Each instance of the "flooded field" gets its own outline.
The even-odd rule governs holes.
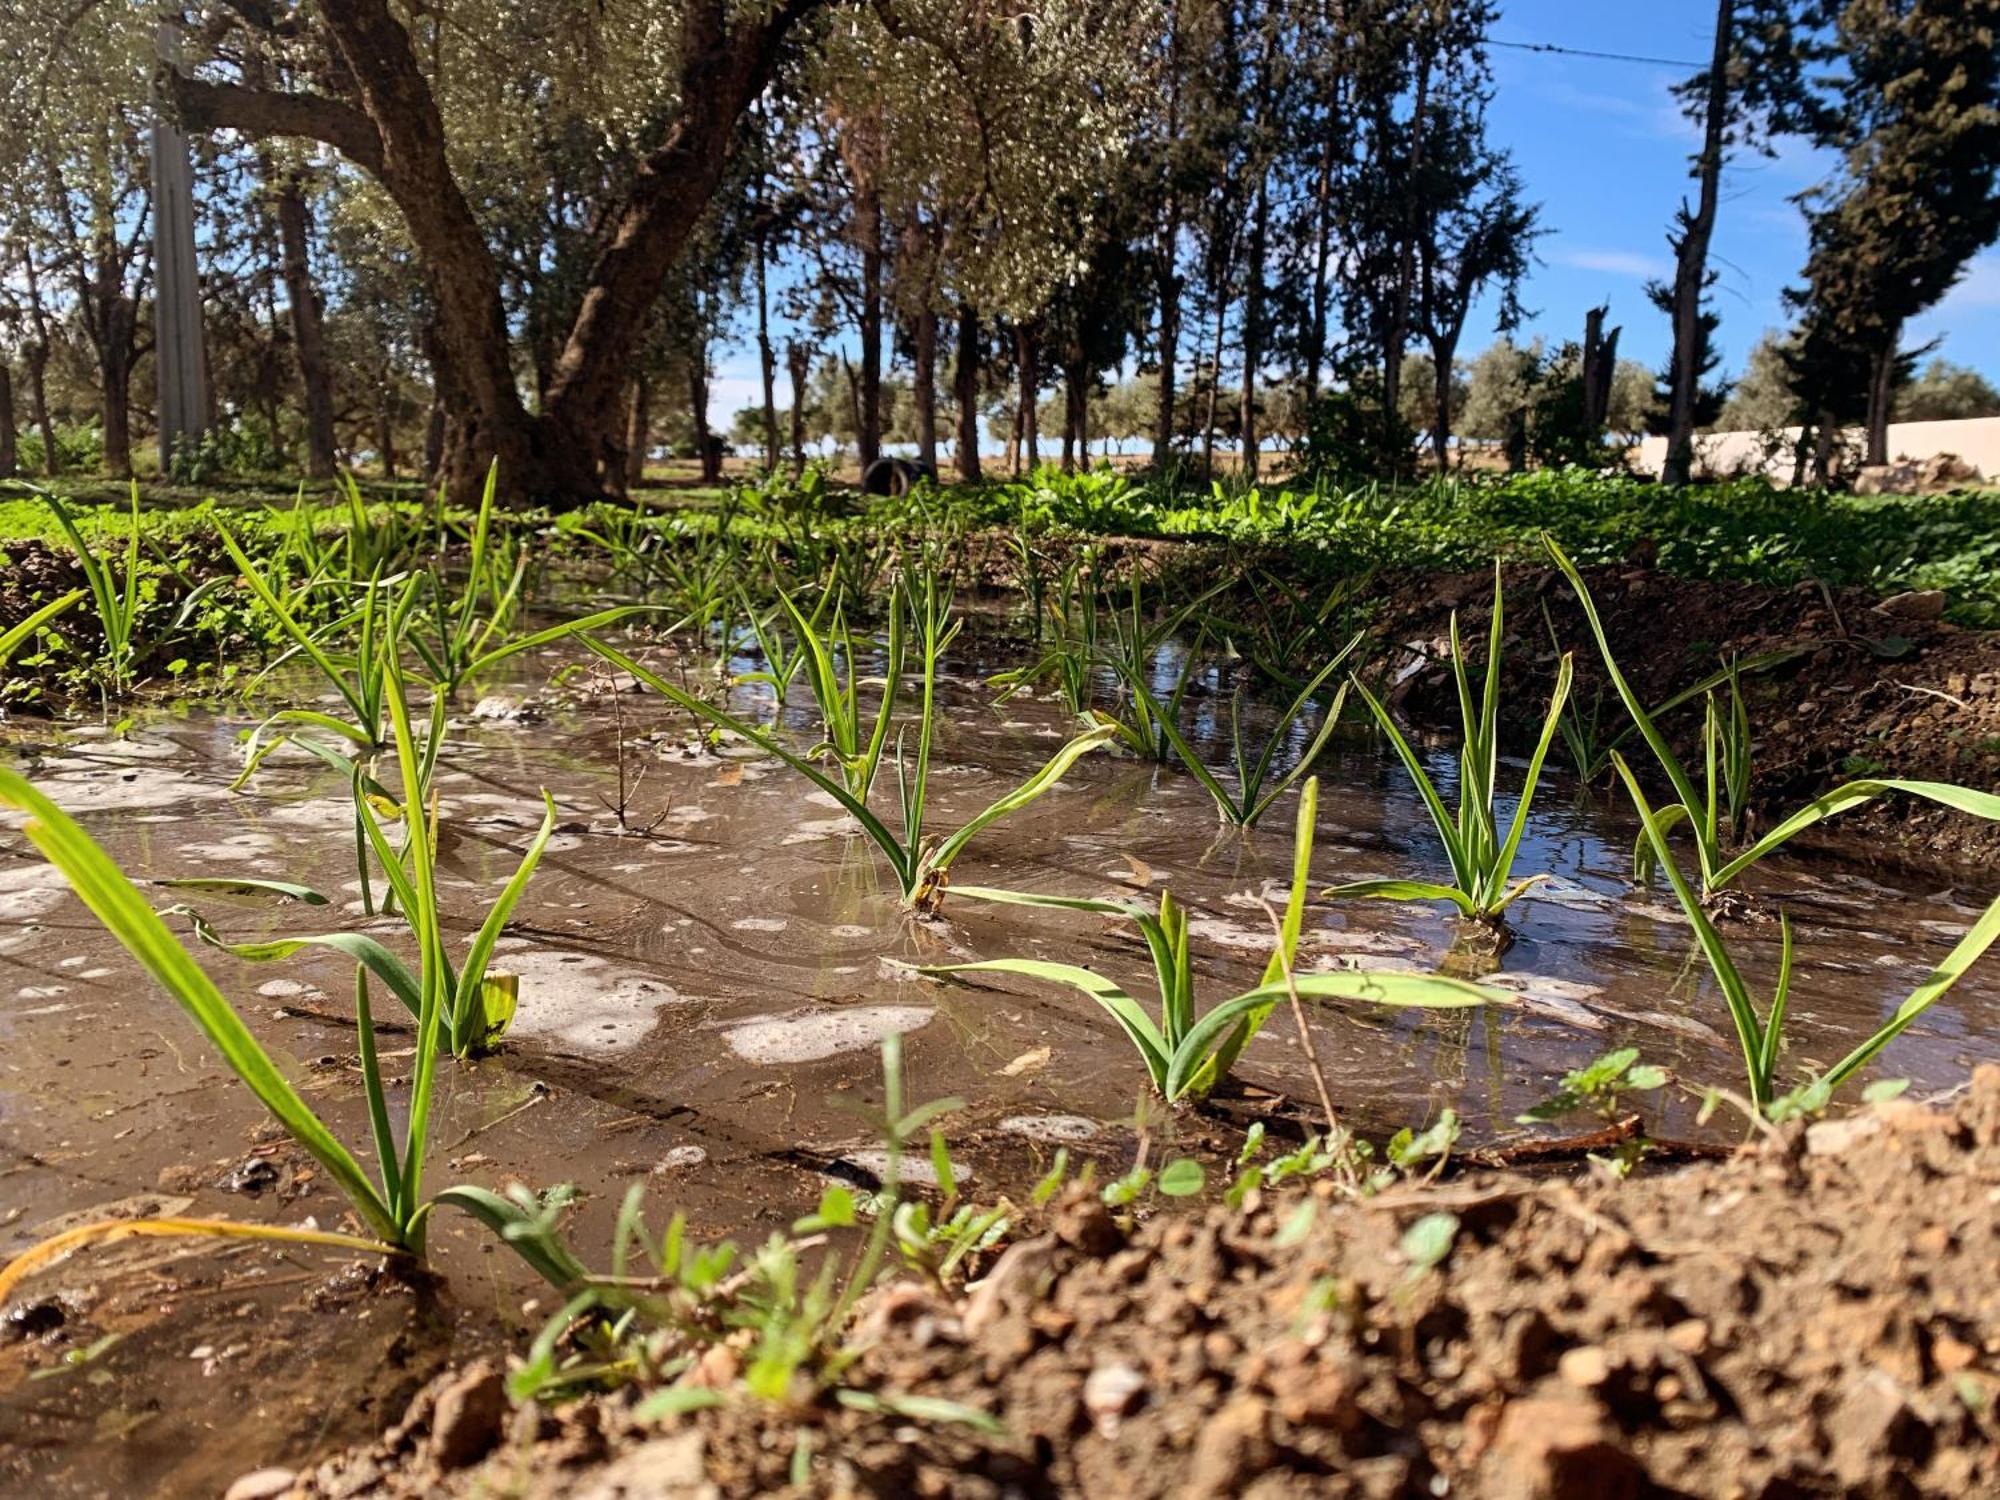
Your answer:
[[[519,977],[520,1013],[495,1055],[441,1068],[432,1155],[444,1180],[578,1189],[571,1241],[590,1256],[632,1181],[702,1237],[757,1241],[810,1210],[828,1181],[875,1183],[881,1039],[903,1034],[910,1098],[961,1097],[946,1130],[972,1197],[1021,1196],[1061,1147],[1115,1175],[1145,1146],[1215,1159],[1241,1141],[1226,1113],[1166,1109],[1110,1020],[1076,994],[1021,979],[930,980],[911,967],[1017,955],[1084,965],[1148,995],[1150,964],[1131,926],[1101,916],[947,900],[938,918],[913,918],[838,805],[747,744],[704,748],[689,716],[604,678],[558,672],[582,652],[517,657],[514,676],[457,705],[437,772],[444,909],[468,911],[514,870],[552,794],[561,821],[495,960]],[[144,1239],[84,1253],[14,1306],[6,1343],[68,1325],[88,1357],[21,1380],[18,1353],[0,1346],[0,1491],[52,1495],[211,1493],[261,1463],[373,1434],[437,1368],[483,1348],[520,1347],[550,1312],[543,1290],[473,1222],[441,1212],[429,1232],[439,1284],[405,1284],[300,1248]],[[8,832],[0,873],[0,1257],[117,1207],[338,1226],[344,1204],[37,854]],[[1584,800],[1552,765],[1516,869],[1553,877],[1513,909],[1517,939],[1486,977],[1512,1004],[1433,1014],[1332,1006],[1313,1011],[1315,1044],[1346,1124],[1374,1138],[1456,1111],[1468,1146],[1532,1137],[1516,1120],[1567,1070],[1624,1045],[1691,1084],[1741,1085],[1727,1013],[1671,894],[1631,885],[1632,819],[1603,797]],[[138,878],[242,876],[303,882],[332,898],[324,908],[204,894],[189,901],[232,941],[362,926],[348,786],[312,757],[283,751],[234,793],[246,718],[194,709],[143,713],[126,735],[21,724],[9,733],[41,759],[34,778]],[[1099,752],[1083,758],[1053,792],[985,833],[953,870],[959,882],[1070,896],[1174,895],[1186,904],[1199,982],[1218,998],[1258,981],[1291,857],[1291,799],[1250,832],[1223,831],[1203,790],[1183,773]],[[1988,894],[1898,880],[1824,856],[1788,853],[1757,867],[1749,889],[1784,899],[1797,945],[1787,1067],[1801,1075],[1869,1034],[1968,928]],[[196,956],[338,1134],[366,1135],[347,959],[314,950],[266,965],[195,947]],[[1055,702],[1026,693],[997,704],[984,679],[1019,651],[961,643],[941,681],[935,825],[949,828],[1033,771],[1072,730]],[[1357,732],[1323,755],[1313,884],[1445,873],[1423,806],[1387,749]],[[1437,969],[1455,932],[1438,906],[1312,902],[1300,969]],[[2000,968],[1975,971],[1899,1040],[1877,1071],[1934,1094],[2000,1051]],[[1312,1107],[1313,1083],[1283,1010],[1237,1065],[1244,1085]],[[1670,1088],[1646,1099],[1654,1135],[1738,1140],[1742,1121],[1727,1109],[1703,1126],[1693,1092]],[[1744,922],[1731,932],[1755,990],[1766,993],[1778,966],[1778,925]],[[1197,690],[1196,743],[1217,750],[1228,723]],[[382,1025],[383,1069],[408,1068],[410,1035]],[[802,691],[783,722],[798,745],[813,737]],[[769,713],[769,695],[739,688],[734,706]],[[623,827],[614,807],[621,756],[629,792]]]

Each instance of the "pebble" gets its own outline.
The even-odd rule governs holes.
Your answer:
[[[283,1468],[271,1467],[245,1474],[236,1479],[224,1493],[223,1500],[275,1500],[293,1487],[297,1476],[293,1470]]]
[[[431,1424],[430,1445],[432,1459],[443,1469],[465,1467],[483,1456],[497,1440],[507,1405],[505,1386],[499,1370],[489,1360],[476,1361],[439,1393]]]
[[[1115,1434],[1121,1418],[1135,1410],[1145,1391],[1144,1377],[1128,1364],[1097,1364],[1086,1378],[1082,1391],[1083,1404],[1095,1423],[1100,1434],[1108,1437]]]

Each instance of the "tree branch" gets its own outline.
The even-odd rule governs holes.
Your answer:
[[[166,74],[169,93],[182,124],[191,131],[230,129],[254,138],[278,136],[302,137],[328,144],[356,165],[373,174],[382,172],[382,142],[373,124],[358,109],[324,96],[208,82],[171,70]]]

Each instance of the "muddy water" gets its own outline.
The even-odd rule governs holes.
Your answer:
[[[879,1100],[879,1039],[904,1034],[911,1098],[964,1097],[949,1130],[977,1197],[1020,1192],[1061,1143],[1120,1172],[1147,1131],[1154,1151],[1226,1149],[1228,1126],[1147,1106],[1145,1076],[1108,1019],[1080,999],[1025,983],[945,984],[912,977],[906,966],[1014,954],[1088,964],[1148,998],[1145,955],[1130,930],[1091,916],[955,903],[936,922],[912,922],[835,806],[755,754],[698,752],[686,721],[647,697],[620,698],[628,775],[643,767],[623,832],[610,808],[621,732],[606,695],[575,692],[575,682],[544,696],[540,720],[461,715],[443,756],[445,900],[464,936],[527,844],[547,786],[564,821],[511,928],[500,960],[522,976],[520,1019],[498,1055],[442,1072],[432,1180],[577,1185],[576,1244],[600,1261],[617,1200],[634,1180],[700,1235],[759,1239],[808,1208],[830,1177],[867,1182],[881,1160],[866,1111]],[[431,1231],[440,1285],[413,1288],[305,1251],[141,1240],[85,1254],[37,1280],[0,1353],[0,1493],[209,1495],[238,1473],[377,1430],[442,1361],[521,1339],[550,1308],[483,1231],[444,1215]],[[10,830],[0,862],[0,1256],[112,1208],[337,1225],[343,1207],[308,1162],[280,1140],[188,1024]],[[1518,939],[1495,975],[1518,1005],[1439,1017],[1340,1010],[1315,1017],[1315,1042],[1348,1123],[1374,1134],[1457,1110],[1469,1141],[1502,1140],[1561,1071],[1628,1043],[1688,1080],[1739,1082],[1726,1013],[1669,895],[1629,887],[1630,823],[1584,802],[1557,776],[1547,785],[1517,869],[1555,877],[1517,912]],[[41,780],[138,876],[243,874],[305,881],[333,897],[324,909],[204,898],[203,909],[231,937],[361,925],[344,786],[308,757],[273,757],[247,794],[229,793],[243,720],[191,712],[148,720],[130,737],[17,729]],[[1205,795],[1188,777],[1098,754],[1048,797],[974,844],[959,880],[1078,896],[1173,892],[1190,905],[1205,997],[1217,1000],[1257,980],[1290,854],[1289,802],[1259,831],[1223,834]],[[1971,922],[1977,893],[1938,890],[1800,858],[1758,873],[1756,888],[1794,912],[1800,956],[1793,1001],[1793,1069],[1834,1060],[1893,1007]],[[204,950],[197,955],[322,1114],[350,1141],[366,1140],[345,965],[323,955],[258,966]],[[1403,775],[1374,745],[1359,741],[1324,758],[1315,886],[1381,874],[1441,876],[1444,863]],[[937,827],[950,827],[1033,769],[1068,732],[1054,703],[1019,696],[997,707],[979,677],[1002,661],[968,659],[942,689],[946,718],[932,784]],[[1315,904],[1301,954],[1306,967],[1434,968],[1454,936],[1442,913],[1422,906]],[[1996,1050],[2000,967],[1965,982],[1895,1045],[1889,1069],[1931,1091]],[[1282,1011],[1243,1058],[1245,1081],[1302,1100],[1312,1094],[1293,1027]],[[1776,926],[1739,929],[1752,981],[1769,985]],[[551,653],[496,690],[517,698],[546,688],[565,658]],[[1679,1093],[1656,1100],[1656,1131],[1692,1133],[1692,1103]],[[1227,716],[1198,691],[1197,726],[1219,750]],[[407,1035],[384,1033],[385,1068],[407,1070]]]

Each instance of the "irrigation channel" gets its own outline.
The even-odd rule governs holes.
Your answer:
[[[1025,1195],[1061,1147],[1115,1175],[1147,1148],[1228,1167],[1248,1119],[1279,1096],[1310,1121],[1315,1087],[1283,1013],[1253,1040],[1235,1072],[1250,1097],[1201,1111],[1168,1109],[1105,1014],[1074,993],[1016,977],[922,978],[911,967],[1012,955],[1085,965],[1147,995],[1149,961],[1129,922],[947,898],[939,916],[916,919],[834,802],[748,744],[705,744],[691,718],[566,643],[517,658],[455,708],[436,775],[443,908],[469,911],[514,871],[552,794],[559,823],[494,961],[519,976],[519,1014],[494,1054],[440,1070],[432,1155],[452,1181],[577,1187],[569,1239],[585,1253],[609,1242],[617,1203],[634,1180],[701,1237],[756,1242],[810,1210],[831,1180],[873,1185],[883,1157],[861,1103],[879,1096],[882,1038],[901,1033],[909,1098],[960,1097],[946,1130],[959,1176],[980,1199]],[[429,1233],[437,1281],[417,1296],[382,1297],[370,1265],[292,1246],[143,1238],[85,1251],[14,1307],[16,1341],[71,1319],[88,1356],[31,1379],[0,1377],[0,1488],[17,1495],[214,1494],[245,1471],[373,1436],[445,1362],[526,1345],[551,1311],[547,1292],[472,1219],[438,1214]],[[10,832],[0,869],[0,1260],[70,1223],[135,1212],[338,1225],[344,1204],[46,864]],[[1516,939],[1487,977],[1512,1003],[1444,1013],[1316,1006],[1315,1045],[1346,1125],[1375,1139],[1456,1112],[1465,1146],[1563,1134],[1516,1122],[1564,1072],[1622,1045],[1685,1081],[1741,1083],[1727,1013],[1670,892],[1633,886],[1630,804],[1586,796],[1551,762],[1516,869],[1552,877],[1512,910]],[[136,876],[286,879],[329,893],[329,908],[210,893],[195,904],[232,941],[361,925],[348,786],[298,750],[275,753],[246,790],[232,792],[247,716],[168,707],[145,711],[126,730],[21,727],[41,757],[33,778]],[[1293,793],[1256,829],[1226,832],[1192,778],[1124,756],[1090,754],[1048,795],[989,830],[954,867],[959,882],[1073,896],[1181,899],[1200,987],[1219,998],[1258,982],[1291,869]],[[1751,871],[1747,886],[1791,911],[1798,957],[1787,1064],[1798,1072],[1833,1061],[1874,1028],[1970,927],[1985,897],[1790,850]],[[315,949],[265,965],[190,946],[260,1039],[344,1140],[366,1138],[348,959]],[[986,680],[1026,650],[994,628],[974,628],[954,648],[940,681],[934,816],[947,829],[1032,773],[1074,729],[1046,693],[997,697]],[[1449,878],[1421,802],[1381,741],[1355,732],[1322,755],[1312,888],[1379,876]],[[1315,901],[1307,908],[1299,971],[1436,969],[1455,934],[1441,905]],[[1919,1097],[1960,1084],[2000,1037],[2000,966],[1984,965],[1924,1015],[1868,1075],[1906,1077]],[[1656,1137],[1734,1142],[1744,1127],[1733,1111],[1699,1122],[1694,1092],[1669,1086],[1646,1098]],[[1730,934],[1740,964],[1762,977],[1778,966],[1779,926],[1743,921]],[[1195,746],[1225,754],[1226,701],[1195,684]],[[380,1060],[393,1090],[412,1043],[385,1013]],[[796,745],[812,742],[811,698],[796,689],[782,722]],[[732,705],[768,718],[769,689],[746,686]],[[624,827],[610,806],[622,756],[629,783]],[[677,671],[668,648],[632,645],[659,672]],[[1447,787],[1455,771],[1443,748],[1428,757]]]

